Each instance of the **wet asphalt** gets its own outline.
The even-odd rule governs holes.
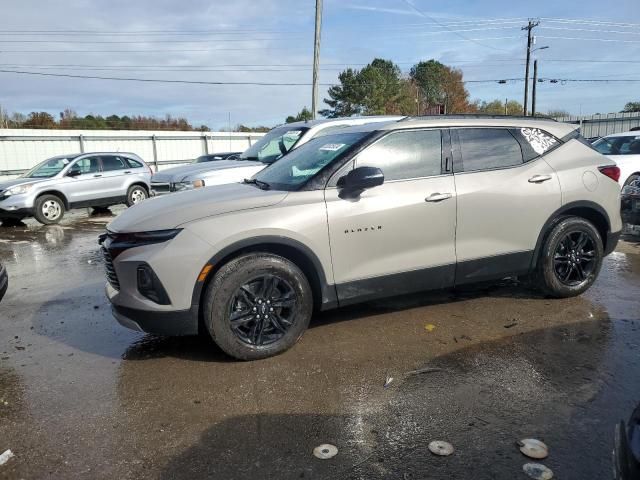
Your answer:
[[[249,363],[231,361],[207,338],[161,338],[130,331],[115,323],[104,295],[103,267],[96,240],[111,216],[69,215],[60,226],[41,226],[30,220],[18,227],[0,228],[0,258],[10,273],[9,291],[0,306],[0,453],[10,448],[15,456],[0,468],[0,479],[81,478],[94,479],[309,479],[525,479],[521,466],[529,461],[514,446],[517,438],[540,438],[550,446],[550,456],[544,462],[559,479],[610,479],[613,424],[628,417],[640,398],[640,240],[628,237],[606,261],[594,287],[580,298],[549,300],[519,284],[508,282],[453,292],[437,292],[381,301],[316,315],[310,329],[293,349],[277,357]],[[436,457],[427,450],[430,440],[449,440],[456,449],[450,457]],[[330,460],[316,460],[311,451],[323,442],[337,446],[338,454]]]

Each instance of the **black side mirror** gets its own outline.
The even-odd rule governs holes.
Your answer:
[[[342,189],[355,192],[361,192],[367,189],[382,185],[384,182],[384,174],[380,168],[363,166],[350,171],[346,176],[341,177],[338,181],[337,186]]]
[[[71,168],[67,173],[67,176],[72,177],[76,177],[80,175],[81,175],[82,172],[78,169]]]

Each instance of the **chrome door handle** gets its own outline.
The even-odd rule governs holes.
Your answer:
[[[100,174],[96,174],[92,176],[95,178],[102,177],[102,175]]]
[[[424,199],[427,202],[439,202],[448,199],[452,197],[452,193],[435,193]]]
[[[132,172],[130,171],[126,171],[123,173],[127,174],[131,174]]]
[[[544,182],[552,179],[552,175],[535,175],[529,179],[528,182],[531,183],[542,183]]]

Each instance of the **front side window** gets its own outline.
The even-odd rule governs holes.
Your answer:
[[[308,129],[307,127],[291,127],[283,126],[271,130],[252,146],[240,155],[240,160],[255,160],[269,164],[273,162],[290,151],[300,139]]]
[[[102,159],[103,169],[105,172],[119,170],[127,168],[122,158],[113,156],[103,156]]]
[[[600,153],[606,155],[636,155],[640,154],[640,135],[636,136],[632,135],[630,136],[618,136],[602,138],[593,143],[593,147]]]
[[[99,162],[97,157],[88,157],[78,160],[71,168],[72,171],[77,171],[81,174],[98,173],[100,170]]]
[[[356,167],[367,166],[381,168],[386,181],[427,177],[441,174],[442,147],[441,130],[424,130],[422,131],[413,131],[395,132],[387,135],[360,153],[356,159]]]
[[[466,129],[457,129],[452,131],[458,139],[460,147],[460,159],[454,162],[454,172],[478,171],[504,168],[523,164],[523,154],[519,143],[508,129],[476,128],[468,128]]]
[[[318,173],[340,155],[348,150],[371,132],[356,132],[352,133],[336,134],[315,138],[293,150],[287,155],[270,166],[254,175],[253,179],[266,184],[266,188],[281,190],[295,190]]]
[[[53,177],[59,173],[70,164],[74,157],[53,157],[39,164],[23,175],[23,178],[49,178]]]

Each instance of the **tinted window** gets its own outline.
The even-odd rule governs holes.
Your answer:
[[[118,170],[126,168],[124,161],[119,157],[107,156],[102,157],[103,171],[111,171]]]
[[[606,155],[636,155],[640,154],[640,135],[636,136],[626,136],[608,137],[597,140],[592,146],[599,152]]]
[[[523,157],[520,145],[511,133],[506,129],[474,128],[455,130],[455,135],[459,138],[461,158],[454,166],[456,172],[465,171],[474,171],[501,168],[523,164]]]
[[[131,159],[132,158],[126,158],[127,163],[129,164],[131,168],[141,168],[144,166],[139,161]]]
[[[71,170],[78,171],[82,174],[95,173],[100,171],[99,163],[97,157],[90,157],[88,158],[84,158],[77,161],[71,168]]]
[[[425,130],[423,131],[411,131],[391,133],[369,147],[359,154],[356,160],[356,167],[367,166],[380,168],[384,172],[385,180],[393,180],[417,178],[437,175],[441,174],[441,155],[442,149],[441,130]]]

